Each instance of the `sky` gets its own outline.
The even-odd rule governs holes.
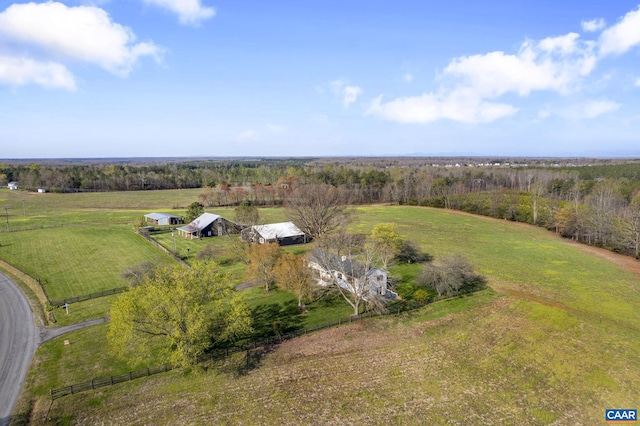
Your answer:
[[[0,158],[83,158],[138,157],[472,155],[487,156],[640,157],[640,0],[583,1],[531,0],[450,1],[308,0],[301,1],[151,0],[71,0],[19,2],[0,0]]]

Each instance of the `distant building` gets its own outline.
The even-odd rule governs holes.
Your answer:
[[[241,229],[240,225],[232,221],[226,219],[218,215],[210,213],[204,213],[187,225],[177,228],[179,235],[189,238],[198,238],[240,233]]]
[[[176,216],[164,213],[157,213],[153,213],[145,214],[145,220],[147,223],[151,223],[155,225],[174,225],[182,223],[181,218]]]
[[[37,191],[39,193],[46,193],[46,189],[42,188],[38,188]]]
[[[7,184],[9,190],[17,190],[18,188],[18,182],[12,181],[13,182],[9,182],[8,185]]]
[[[280,245],[287,245],[308,243],[309,239],[304,232],[299,229],[293,222],[283,222],[279,223],[260,225],[256,225],[243,229],[241,233],[242,239],[248,242],[261,244],[270,243],[277,243]]]

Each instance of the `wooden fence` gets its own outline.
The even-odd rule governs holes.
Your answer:
[[[431,298],[422,303],[415,302],[396,307],[383,313],[371,311],[358,315],[314,326],[294,330],[290,332],[272,336],[241,345],[214,350],[200,357],[200,362],[214,361],[223,359],[236,353],[268,347],[283,341],[299,337],[311,333],[378,316],[399,315],[419,308],[436,301],[457,297],[461,295],[447,297],[443,296]],[[119,383],[172,370],[171,365],[165,365],[161,367],[150,368],[92,380],[87,382],[50,390],[51,398],[56,399],[69,395]]]
[[[51,306],[57,307],[62,306],[67,303],[69,304],[87,300],[106,296],[121,293],[128,289],[128,287],[118,287],[120,288],[115,288],[85,295],[77,296],[61,300],[50,300],[49,302]]]
[[[200,357],[200,362],[214,361],[223,359],[231,355],[241,352],[253,350],[260,348],[268,347],[286,340],[298,337],[310,333],[377,316],[399,314],[403,310],[397,309],[396,311],[383,314],[371,312],[310,327],[296,330],[281,335],[273,336],[246,344],[238,346],[234,346],[215,350]],[[160,367],[156,367],[133,371],[114,376],[103,377],[65,387],[50,390],[50,395],[53,400],[57,399],[70,395],[120,383],[172,370],[172,365],[166,364]]]

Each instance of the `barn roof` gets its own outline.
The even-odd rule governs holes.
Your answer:
[[[210,213],[204,213],[187,225],[178,228],[176,229],[191,233],[196,232],[202,230],[215,221],[222,218],[222,216]]]
[[[145,217],[155,220],[160,220],[168,217],[171,218],[177,218],[179,217],[170,214],[164,213],[159,213],[155,212],[153,213],[145,214]]]
[[[260,225],[256,225],[252,227],[261,237],[267,240],[278,238],[298,237],[306,235],[293,223],[291,222],[283,222],[279,223]]]

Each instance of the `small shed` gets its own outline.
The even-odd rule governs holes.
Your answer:
[[[147,223],[151,223],[155,225],[175,225],[181,223],[181,218],[176,216],[164,213],[157,213],[153,213],[145,214],[145,220]]]
[[[12,181],[7,184],[9,190],[17,190],[18,188],[18,182]]]
[[[46,189],[42,188],[38,188],[37,191],[39,193],[46,193]]]
[[[280,245],[287,245],[308,243],[309,239],[304,232],[299,229],[293,222],[283,222],[279,223],[260,225],[255,225],[242,230],[242,239],[251,243],[272,243],[276,242]]]
[[[179,235],[192,239],[195,238],[217,236],[240,233],[241,229],[240,225],[221,216],[210,213],[204,213],[189,224],[178,228]]]

